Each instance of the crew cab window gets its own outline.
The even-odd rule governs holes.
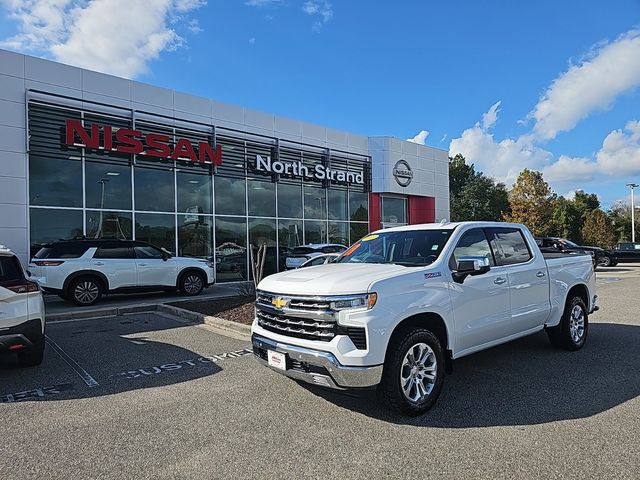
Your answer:
[[[0,286],[6,287],[15,285],[15,282],[24,280],[24,274],[17,258],[12,256],[0,256]]]
[[[472,229],[463,234],[455,248],[450,263],[451,270],[455,270],[457,266],[457,262],[461,257],[468,256],[477,256],[489,258],[490,264],[491,266],[495,266],[495,262],[489,243],[483,230],[481,229]]]
[[[498,265],[512,265],[527,262],[533,257],[520,230],[515,228],[495,228],[493,229],[488,229],[488,235],[491,241]]]
[[[133,258],[133,253],[128,246],[118,245],[106,245],[98,248],[95,254],[94,253],[94,258],[109,259],[129,259]]]
[[[141,259],[160,259],[163,257],[163,253],[158,249],[149,245],[139,245],[134,247],[135,253],[136,258]]]

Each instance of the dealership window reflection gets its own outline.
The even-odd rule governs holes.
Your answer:
[[[175,216],[166,214],[136,213],[135,222],[135,230],[136,240],[144,241],[163,248],[175,254]]]
[[[63,207],[83,207],[82,188],[82,163],[79,157],[61,158],[46,157],[31,155],[29,161],[29,195],[30,205],[54,206]]]
[[[178,255],[183,256],[209,258],[213,256],[212,247],[212,243],[213,217],[202,215],[191,215],[178,215]]]
[[[294,184],[280,181],[278,184],[278,196],[277,200],[278,206],[278,216],[282,218],[302,218],[302,187],[300,183]]]
[[[247,272],[248,261],[247,256],[247,224],[245,218],[221,217],[215,217],[215,232],[216,246],[215,250],[216,260],[216,278],[220,281],[239,281],[248,279]]]
[[[136,167],[135,172],[135,210],[142,211],[173,212],[175,203],[174,200],[174,172],[170,169],[157,169]]]
[[[132,205],[131,190],[131,166],[124,164],[111,164],[87,161],[85,164],[85,181],[86,207],[90,208],[124,210],[130,210]]]
[[[276,238],[276,223],[275,219],[267,219],[262,218],[258,219],[249,219],[249,238],[250,244],[253,249],[254,261],[257,257],[258,250],[262,247],[266,248],[266,253],[264,270],[263,275],[264,276],[276,273],[277,269]]]
[[[368,193],[349,191],[349,205],[350,221],[357,221],[368,222],[369,218],[368,217],[369,213],[368,208]]]
[[[327,219],[326,210],[326,189],[319,187],[313,187],[306,185],[304,187],[304,212],[305,218],[322,219]]]
[[[177,187],[178,213],[187,213],[194,214],[201,213],[208,214],[212,213],[212,177],[209,175],[192,173],[178,170],[176,180]]]
[[[63,239],[70,239],[83,236],[83,215],[81,210],[53,209],[30,208],[30,226],[31,256],[33,256],[40,248],[42,244]]]
[[[101,238],[132,239],[132,213],[101,211],[86,211],[86,236],[89,238]]]
[[[247,184],[248,194],[248,212],[250,216],[275,217],[276,213],[276,195],[275,184],[271,182],[260,181],[256,180],[248,180]]]
[[[246,215],[246,210],[245,185],[246,183],[244,178],[234,178],[215,176],[215,186],[214,190],[215,198],[215,210],[216,214],[231,215]]]

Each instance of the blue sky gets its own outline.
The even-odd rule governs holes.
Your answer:
[[[368,135],[385,134],[407,139],[427,130],[426,144],[468,156],[480,169],[510,184],[522,167],[541,169],[559,195],[579,189],[598,193],[605,205],[629,195],[625,183],[640,180],[640,0],[507,2],[503,1],[402,1],[398,2],[261,0],[216,1],[190,0],[88,0],[1,0],[0,46],[261,110]]]

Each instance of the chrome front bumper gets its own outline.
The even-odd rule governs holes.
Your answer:
[[[342,366],[332,353],[285,344],[271,340],[259,335],[252,334],[253,353],[260,362],[277,372],[298,380],[335,389],[362,388],[371,387],[380,384],[383,366],[356,367]],[[267,350],[287,354],[287,369],[283,370],[269,366],[266,357]]]

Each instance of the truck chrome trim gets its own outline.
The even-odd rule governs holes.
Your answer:
[[[341,365],[332,353],[281,343],[253,333],[252,338],[252,344],[254,348],[254,354],[259,361],[265,365],[269,366],[267,361],[262,358],[256,353],[256,349],[269,350],[287,354],[289,358],[311,365],[324,368],[329,373],[326,375],[313,372],[305,372],[291,369],[281,370],[269,367],[273,370],[292,378],[312,384],[325,386],[336,389],[372,387],[380,383],[382,375],[383,365],[363,367],[354,367]]]

